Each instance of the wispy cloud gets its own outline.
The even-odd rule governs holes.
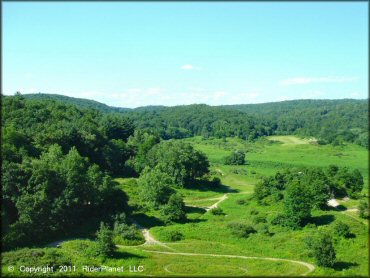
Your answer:
[[[181,65],[180,69],[185,70],[200,70],[201,68],[202,67],[195,66],[191,64],[186,64],[182,66]]]
[[[285,79],[280,81],[279,84],[284,86],[289,85],[301,85],[315,83],[341,83],[352,82],[356,80],[358,78],[354,77],[295,77],[297,78],[293,78]]]

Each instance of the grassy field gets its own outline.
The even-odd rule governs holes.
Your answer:
[[[94,276],[99,275],[122,275],[122,273],[110,272],[87,273],[80,269],[82,265],[93,265],[122,266],[126,268],[125,275],[196,276],[202,275],[229,276],[261,275],[265,276],[288,275],[296,276],[306,274],[310,276],[368,276],[368,224],[353,211],[358,205],[358,200],[339,200],[344,210],[313,211],[312,225],[299,230],[292,231],[284,227],[269,225],[269,234],[255,233],[246,238],[235,237],[228,228],[229,223],[237,221],[254,225],[253,221],[257,216],[266,218],[267,223],[282,210],[282,203],[277,203],[270,206],[260,206],[251,198],[254,186],[261,176],[273,174],[282,169],[300,166],[315,167],[323,167],[334,164],[360,170],[365,179],[365,185],[368,184],[367,150],[358,146],[352,145],[334,147],[316,145],[314,140],[302,139],[292,136],[271,136],[266,140],[250,143],[234,138],[205,140],[199,137],[183,139],[206,154],[210,161],[212,171],[222,180],[222,185],[217,187],[193,186],[189,189],[179,189],[185,200],[189,220],[185,223],[164,226],[159,219],[158,212],[147,210],[138,197],[138,188],[135,179],[117,179],[118,184],[129,196],[129,204],[134,210],[133,219],[141,225],[150,229],[150,234],[157,240],[165,244],[158,244],[135,246],[120,246],[113,258],[102,260],[98,258],[87,258],[79,241],[64,242],[58,250],[65,254],[72,254],[71,261],[79,267],[77,273]],[[331,230],[338,220],[350,225],[353,238],[336,240],[337,261],[333,268],[318,267],[306,247],[304,241],[307,236],[311,235],[318,229]],[[228,166],[223,164],[223,158],[235,150],[242,150],[246,152],[247,164],[242,166]],[[13,251],[3,254],[3,274],[20,276],[20,271],[9,272],[5,265],[11,264],[19,266],[22,262]],[[224,215],[214,215],[205,209],[217,202],[225,193],[227,198],[218,205],[223,211]],[[169,242],[168,235],[172,231],[183,233],[184,239],[176,242]],[[129,272],[130,266],[144,266],[144,272]],[[61,274],[76,275],[69,272]],[[86,246],[93,243],[86,241]]]

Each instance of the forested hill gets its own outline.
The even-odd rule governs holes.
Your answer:
[[[26,94],[22,95],[27,99],[46,100],[53,100],[77,106],[81,108],[87,108],[99,110],[99,111],[108,113],[113,112],[118,112],[128,110],[130,109],[126,108],[112,107],[97,101],[86,99],[80,98],[76,98],[62,95],[54,94],[47,94],[39,93],[37,94]]]
[[[232,136],[236,136],[248,140],[254,140],[260,136],[293,134],[303,136],[312,136],[318,138],[320,143],[324,144],[329,143],[340,144],[344,142],[351,142],[368,147],[368,100],[343,99],[339,100],[297,100],[257,104],[248,104],[217,106],[212,106],[201,104],[187,105],[170,107],[162,106],[149,106],[132,109],[112,107],[92,100],[73,98],[60,95],[38,94],[24,95],[25,99],[50,99],[60,102],[71,104],[81,108],[91,108],[106,113],[120,112],[131,118],[137,128],[150,130],[165,139],[189,137],[199,135],[206,137],[214,136],[218,138]]]

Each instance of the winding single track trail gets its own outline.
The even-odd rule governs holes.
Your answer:
[[[151,245],[159,245],[168,249],[173,252],[158,251],[150,250],[144,250],[142,251],[153,253],[170,255],[185,256],[200,256],[232,258],[247,259],[265,260],[272,261],[280,261],[293,263],[298,264],[305,266],[308,270],[300,276],[304,276],[310,273],[315,269],[314,265],[306,262],[294,260],[277,258],[267,257],[242,256],[238,255],[230,255],[214,254],[194,253],[190,253],[178,252],[174,249],[170,247],[166,244],[155,239],[151,236],[149,230],[142,227],[137,223],[135,223],[142,232],[145,239],[145,243],[140,246]],[[217,207],[223,201],[227,199],[227,193],[219,198],[214,198],[218,201],[205,209],[208,211]]]
[[[273,261],[279,261],[288,262],[292,263],[299,264],[306,267],[308,270],[300,276],[305,276],[310,273],[315,269],[314,265],[301,261],[286,259],[275,258],[269,257],[261,257],[247,256],[231,255],[213,254],[193,253],[173,252],[154,251],[150,250],[144,250],[147,252],[160,254],[175,255],[180,256],[178,255],[187,256],[198,256],[219,257],[231,258],[248,259],[264,260]]]

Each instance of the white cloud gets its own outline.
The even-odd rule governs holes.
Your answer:
[[[300,85],[314,83],[339,83],[352,82],[356,80],[358,78],[354,77],[295,77],[297,78],[293,78],[282,80],[278,83],[283,86],[290,85]]]
[[[194,66],[190,64],[186,64],[182,66],[181,65],[180,69],[185,70],[198,70],[202,69],[200,67]]]

